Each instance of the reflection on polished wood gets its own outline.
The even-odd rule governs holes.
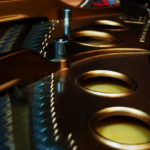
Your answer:
[[[121,13],[121,11],[120,7],[100,8],[102,9],[96,8],[80,8],[72,6],[70,4],[67,4],[59,0],[17,0],[12,2],[8,1],[0,1],[0,11],[1,9],[0,18],[0,22],[3,22],[13,20],[23,19],[27,18],[42,17],[47,17],[49,20],[54,19],[63,19],[63,9],[68,8],[72,9],[72,17],[75,18],[95,16],[99,16],[111,14]]]
[[[84,0],[72,0],[74,1],[70,0],[60,0],[63,2],[69,5],[73,6],[77,6]]]

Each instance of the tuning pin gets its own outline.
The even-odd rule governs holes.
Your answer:
[[[66,37],[68,37],[70,33],[69,28],[70,28],[69,25],[70,27],[71,13],[71,9],[64,9],[64,33]]]
[[[65,59],[66,55],[66,45],[68,42],[68,40],[61,38],[56,40],[55,41],[55,58],[56,60],[60,60]]]

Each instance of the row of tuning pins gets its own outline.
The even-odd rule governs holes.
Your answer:
[[[41,40],[42,42],[44,38],[45,40],[45,36],[47,32],[48,33],[50,29],[53,25],[53,22],[46,22],[42,21],[41,23],[37,23],[33,24],[31,28],[32,28],[25,40],[23,44],[23,48],[26,48],[31,49],[39,53],[40,53],[40,51],[42,48]]]
[[[39,23],[36,23],[32,25],[32,28],[30,32],[23,43],[22,48],[26,48],[34,50],[40,53],[40,50],[45,46],[41,45],[41,41],[44,39],[46,34],[45,33],[49,32],[50,28],[53,28],[53,25],[56,23],[54,22],[43,22]],[[24,25],[22,24],[20,25],[15,25],[8,30],[7,31],[2,37],[0,40],[0,54],[8,53],[12,51],[14,45],[17,39],[21,33],[24,27]],[[65,9],[64,12],[64,38],[62,38],[55,40],[55,45],[56,53],[55,58],[58,59],[64,58],[66,54],[65,46],[68,41],[68,37],[70,32],[70,26],[71,10],[69,9]],[[48,44],[47,42],[46,44]]]

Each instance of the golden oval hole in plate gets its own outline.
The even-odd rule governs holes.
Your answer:
[[[103,93],[120,93],[127,92],[131,90],[131,87],[125,82],[121,80],[109,77],[92,77],[94,78],[90,78],[84,81],[82,86],[90,90]]]
[[[115,31],[121,31],[126,29],[124,25],[118,22],[109,20],[98,20],[94,23],[94,27],[101,29],[105,29]]]
[[[84,90],[90,93],[101,96],[111,97],[124,96],[132,93],[136,86],[135,82],[130,78],[125,75],[118,72],[111,71],[107,70],[95,70],[87,72],[86,72],[80,75],[77,80],[79,81],[77,82],[79,86],[80,87]]]
[[[93,136],[100,142],[108,146],[109,147],[119,149],[128,149],[141,150],[145,150],[150,148],[150,116],[144,112],[141,111],[134,108],[126,107],[109,107],[101,110],[95,113],[89,120],[89,128]]]
[[[95,129],[97,133],[106,138],[109,140],[125,144],[140,144],[145,143],[150,141],[150,128],[148,125],[141,121],[137,119],[129,117],[121,116],[116,116],[112,117],[106,118],[102,120],[95,125]]]
[[[102,32],[94,30],[81,30],[83,31],[78,31],[72,34],[71,33],[70,40],[71,40],[81,45],[95,47],[99,47],[103,48],[108,47],[113,47],[119,44],[120,41],[119,40],[117,37],[111,34],[104,32]]]

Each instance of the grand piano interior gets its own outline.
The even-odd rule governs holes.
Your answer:
[[[150,96],[150,40],[150,0],[44,0],[1,0],[0,3],[0,100],[0,150],[132,150],[150,150],[150,104],[149,100]]]

